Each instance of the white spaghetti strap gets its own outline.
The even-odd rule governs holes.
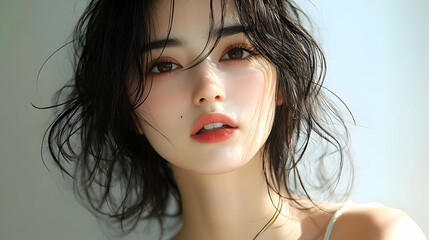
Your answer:
[[[329,240],[335,223],[337,219],[342,213],[346,206],[349,202],[346,202],[341,208],[337,210],[330,220],[330,221],[327,228],[324,238],[324,240]]]

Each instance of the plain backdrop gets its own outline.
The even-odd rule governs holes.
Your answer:
[[[340,96],[352,111],[357,121],[357,126],[352,128],[352,151],[355,161],[356,179],[351,199],[358,202],[377,202],[404,210],[419,224],[427,236],[429,236],[429,209],[427,203],[429,196],[429,153],[429,125],[429,60],[429,14],[429,1],[425,0],[314,0],[313,5],[308,0],[299,0],[312,18],[318,28],[315,32],[327,57],[328,67],[326,86]],[[69,40],[70,33],[87,1],[69,0],[0,0],[0,240],[106,239],[95,218],[75,200],[71,191],[63,182],[55,167],[49,172],[42,162],[40,145],[44,131],[48,125],[50,111],[35,110],[30,103],[42,106],[49,105],[52,93],[60,87],[71,74],[68,62],[68,50],[62,50],[46,64],[37,83],[36,76],[44,61],[56,50]],[[140,233],[134,233],[123,239],[152,239]]]

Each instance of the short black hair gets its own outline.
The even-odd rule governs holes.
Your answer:
[[[152,13],[156,1],[144,0],[125,1],[91,0],[76,26],[73,37],[74,55],[74,76],[56,95],[53,107],[57,108],[55,118],[47,131],[46,139],[51,156],[62,171],[74,179],[75,194],[87,202],[92,210],[99,214],[106,215],[120,222],[124,231],[131,231],[141,218],[154,218],[161,222],[167,216],[180,216],[182,211],[180,194],[169,164],[152,147],[144,135],[139,133],[139,119],[134,110],[148,97],[143,95],[144,89],[151,87],[151,80],[145,76],[149,55],[145,54],[153,27]],[[344,120],[335,104],[326,97],[322,85],[325,77],[326,63],[323,53],[315,40],[304,26],[302,19],[307,17],[292,0],[235,0],[239,21],[245,30],[245,35],[261,56],[274,66],[277,78],[277,88],[283,103],[276,107],[273,127],[265,144],[264,155],[268,160],[263,163],[267,184],[281,196],[281,186],[286,189],[289,199],[298,203],[297,195],[312,199],[298,167],[314,137],[330,145],[338,155],[338,170],[334,177],[325,176],[321,170],[317,187],[324,191],[338,184],[343,163],[348,157],[348,131]],[[172,199],[179,204],[175,213],[167,213],[167,206]],[[140,79],[131,91],[136,98],[130,99],[130,78]],[[173,21],[174,0],[171,0],[170,8],[171,12],[169,32]],[[322,163],[328,149],[319,157],[313,161]],[[200,55],[196,64],[202,61],[211,51]],[[120,197],[112,190],[117,187],[122,189]],[[344,130],[343,135],[335,134],[338,126]],[[226,0],[220,0],[223,14]],[[68,170],[71,164],[73,171]]]

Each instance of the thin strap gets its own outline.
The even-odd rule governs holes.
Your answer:
[[[346,202],[341,208],[337,210],[330,220],[330,221],[327,228],[324,238],[324,240],[329,240],[335,223],[337,219],[342,213],[345,207],[348,202]]]

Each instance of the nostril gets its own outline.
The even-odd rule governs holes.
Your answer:
[[[208,102],[217,101],[222,101],[222,99],[223,99],[221,95],[218,95],[214,96],[214,98],[210,97],[210,98],[203,98],[205,97],[199,98],[198,103],[201,104],[206,101],[210,101]],[[211,101],[210,100],[211,98]]]

